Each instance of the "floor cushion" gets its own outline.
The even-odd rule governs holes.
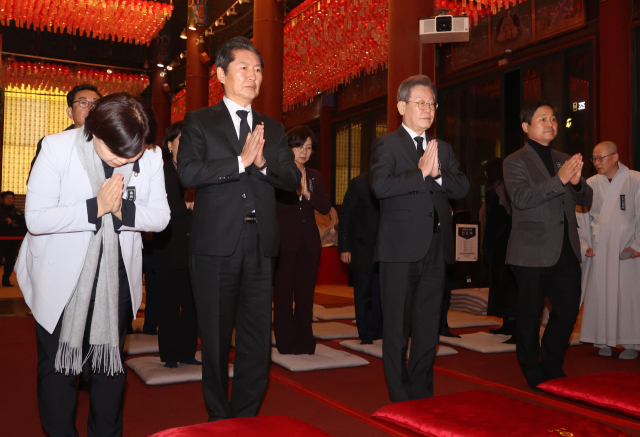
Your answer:
[[[382,358],[382,340],[374,340],[373,344],[361,344],[361,339],[356,339],[354,340],[346,340],[341,342],[340,345],[348,349],[367,354],[378,358]],[[456,350],[447,346],[437,345],[436,350],[436,356],[443,356],[454,355],[458,353]],[[409,350],[407,356],[409,355]]]
[[[357,327],[339,322],[328,322],[324,323],[312,323],[313,335],[316,339],[326,340],[344,338],[358,338],[358,334]]]
[[[125,355],[130,355],[150,353],[159,353],[158,339],[158,335],[149,335],[137,333],[127,335],[124,346],[123,351]]]
[[[555,395],[573,400],[582,402],[627,415],[640,419],[640,375],[635,373],[617,372],[609,372],[582,376],[561,378],[548,381],[539,385],[538,388]]]
[[[376,411],[373,416],[410,430],[420,435],[434,437],[491,437],[495,436],[512,437],[594,436],[605,437],[624,436],[625,434],[609,426],[580,415],[530,404],[501,394],[480,390],[474,390],[453,394],[391,404]]]
[[[454,329],[474,327],[499,326],[502,324],[494,318],[490,318],[458,311],[449,311],[447,315],[447,320],[449,328]]]
[[[126,360],[125,364],[129,367],[148,385],[160,385],[196,381],[202,381],[202,366],[198,365],[194,365],[178,364],[178,368],[166,368],[158,356],[146,356]],[[233,364],[229,362],[229,377],[233,379]],[[197,351],[195,358],[200,361],[202,361],[201,352]]]
[[[337,350],[322,344],[317,344],[315,354],[311,355],[304,354],[300,355],[283,355],[278,352],[276,348],[272,348],[271,358],[273,362],[293,372],[298,372],[336,368],[355,367],[369,364],[368,361],[360,357],[349,353],[345,351]]]
[[[315,318],[326,321],[330,320],[351,319],[355,319],[355,306],[349,306],[341,308],[322,308],[314,309],[313,314]]]
[[[454,346],[456,346],[482,353],[494,353],[515,352],[516,348],[516,344],[504,344],[503,342],[511,337],[507,335],[496,335],[485,332],[476,332],[478,333],[466,334],[462,334],[460,338],[455,338],[440,336],[440,342]]]
[[[170,429],[153,434],[151,437],[207,437],[211,436],[222,437],[280,437],[284,436],[291,437],[331,437],[329,434],[313,426],[294,418],[279,416],[261,416],[258,417],[231,419],[188,426]]]

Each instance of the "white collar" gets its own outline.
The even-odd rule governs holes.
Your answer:
[[[422,132],[424,133],[421,135],[419,135],[403,123],[401,124],[410,135],[412,139],[419,136],[423,137],[425,140],[426,142],[426,132]]]
[[[225,96],[223,98],[223,102],[224,102],[228,110],[232,116],[237,116],[236,112],[239,110],[243,110],[248,111],[251,115],[251,104],[247,105],[249,106],[244,107],[238,104]]]

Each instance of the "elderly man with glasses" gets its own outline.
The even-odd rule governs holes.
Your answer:
[[[637,285],[640,281],[640,173],[632,170],[620,162],[616,144],[608,141],[599,144],[594,148],[592,161],[598,173],[587,180],[594,192],[592,204],[577,214],[578,218],[582,260],[582,280],[584,307],[580,341],[587,343],[593,343],[601,356],[612,356],[612,347],[620,345],[626,349],[618,356],[622,359],[636,359],[640,348],[640,301],[637,296]]]
[[[402,82],[397,93],[397,108],[402,117],[402,125],[395,131],[376,139],[373,144],[369,180],[373,195],[380,200],[380,221],[375,258],[379,263],[381,296],[383,312],[383,361],[391,402],[397,402],[433,396],[433,362],[438,341],[441,302],[443,297],[445,278],[445,264],[455,262],[454,244],[449,199],[465,198],[470,184],[461,171],[451,146],[426,134],[435,119],[437,105],[435,87],[427,76],[415,75]],[[411,332],[411,352],[407,369],[406,361],[408,338]]]

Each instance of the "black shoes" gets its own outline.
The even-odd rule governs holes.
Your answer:
[[[492,334],[513,335],[515,330],[515,321],[507,319],[508,318],[503,318],[503,323],[501,327],[496,329],[491,329],[490,332]]]
[[[175,361],[167,361],[164,366],[164,367],[169,368],[176,368],[178,367],[178,363]]]
[[[361,341],[361,345],[369,345],[373,344],[373,340],[367,339],[362,339]]]
[[[8,281],[2,281],[2,286],[5,287],[13,287],[15,286]]]
[[[194,365],[202,365],[202,362],[194,358],[191,358],[191,359],[180,361],[181,364]]]

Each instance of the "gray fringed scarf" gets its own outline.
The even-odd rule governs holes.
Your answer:
[[[56,372],[78,374],[83,370],[82,347],[85,328],[96,272],[98,273],[97,287],[90,331],[90,349],[87,354],[85,361],[93,355],[92,368],[94,372],[104,371],[108,376],[123,372],[119,349],[118,310],[119,285],[118,262],[118,236],[114,229],[111,213],[102,216],[102,228],[91,236],[84,264],[77,284],[64,311],[58,350],[55,361]],[[89,177],[94,197],[97,195],[103,183],[106,179],[102,162],[95,151],[92,141],[85,141],[84,128],[80,128],[76,134],[75,145],[79,160]],[[133,163],[114,169],[114,173],[123,174],[126,187],[132,174]],[[102,256],[100,259],[100,249],[102,245]]]

